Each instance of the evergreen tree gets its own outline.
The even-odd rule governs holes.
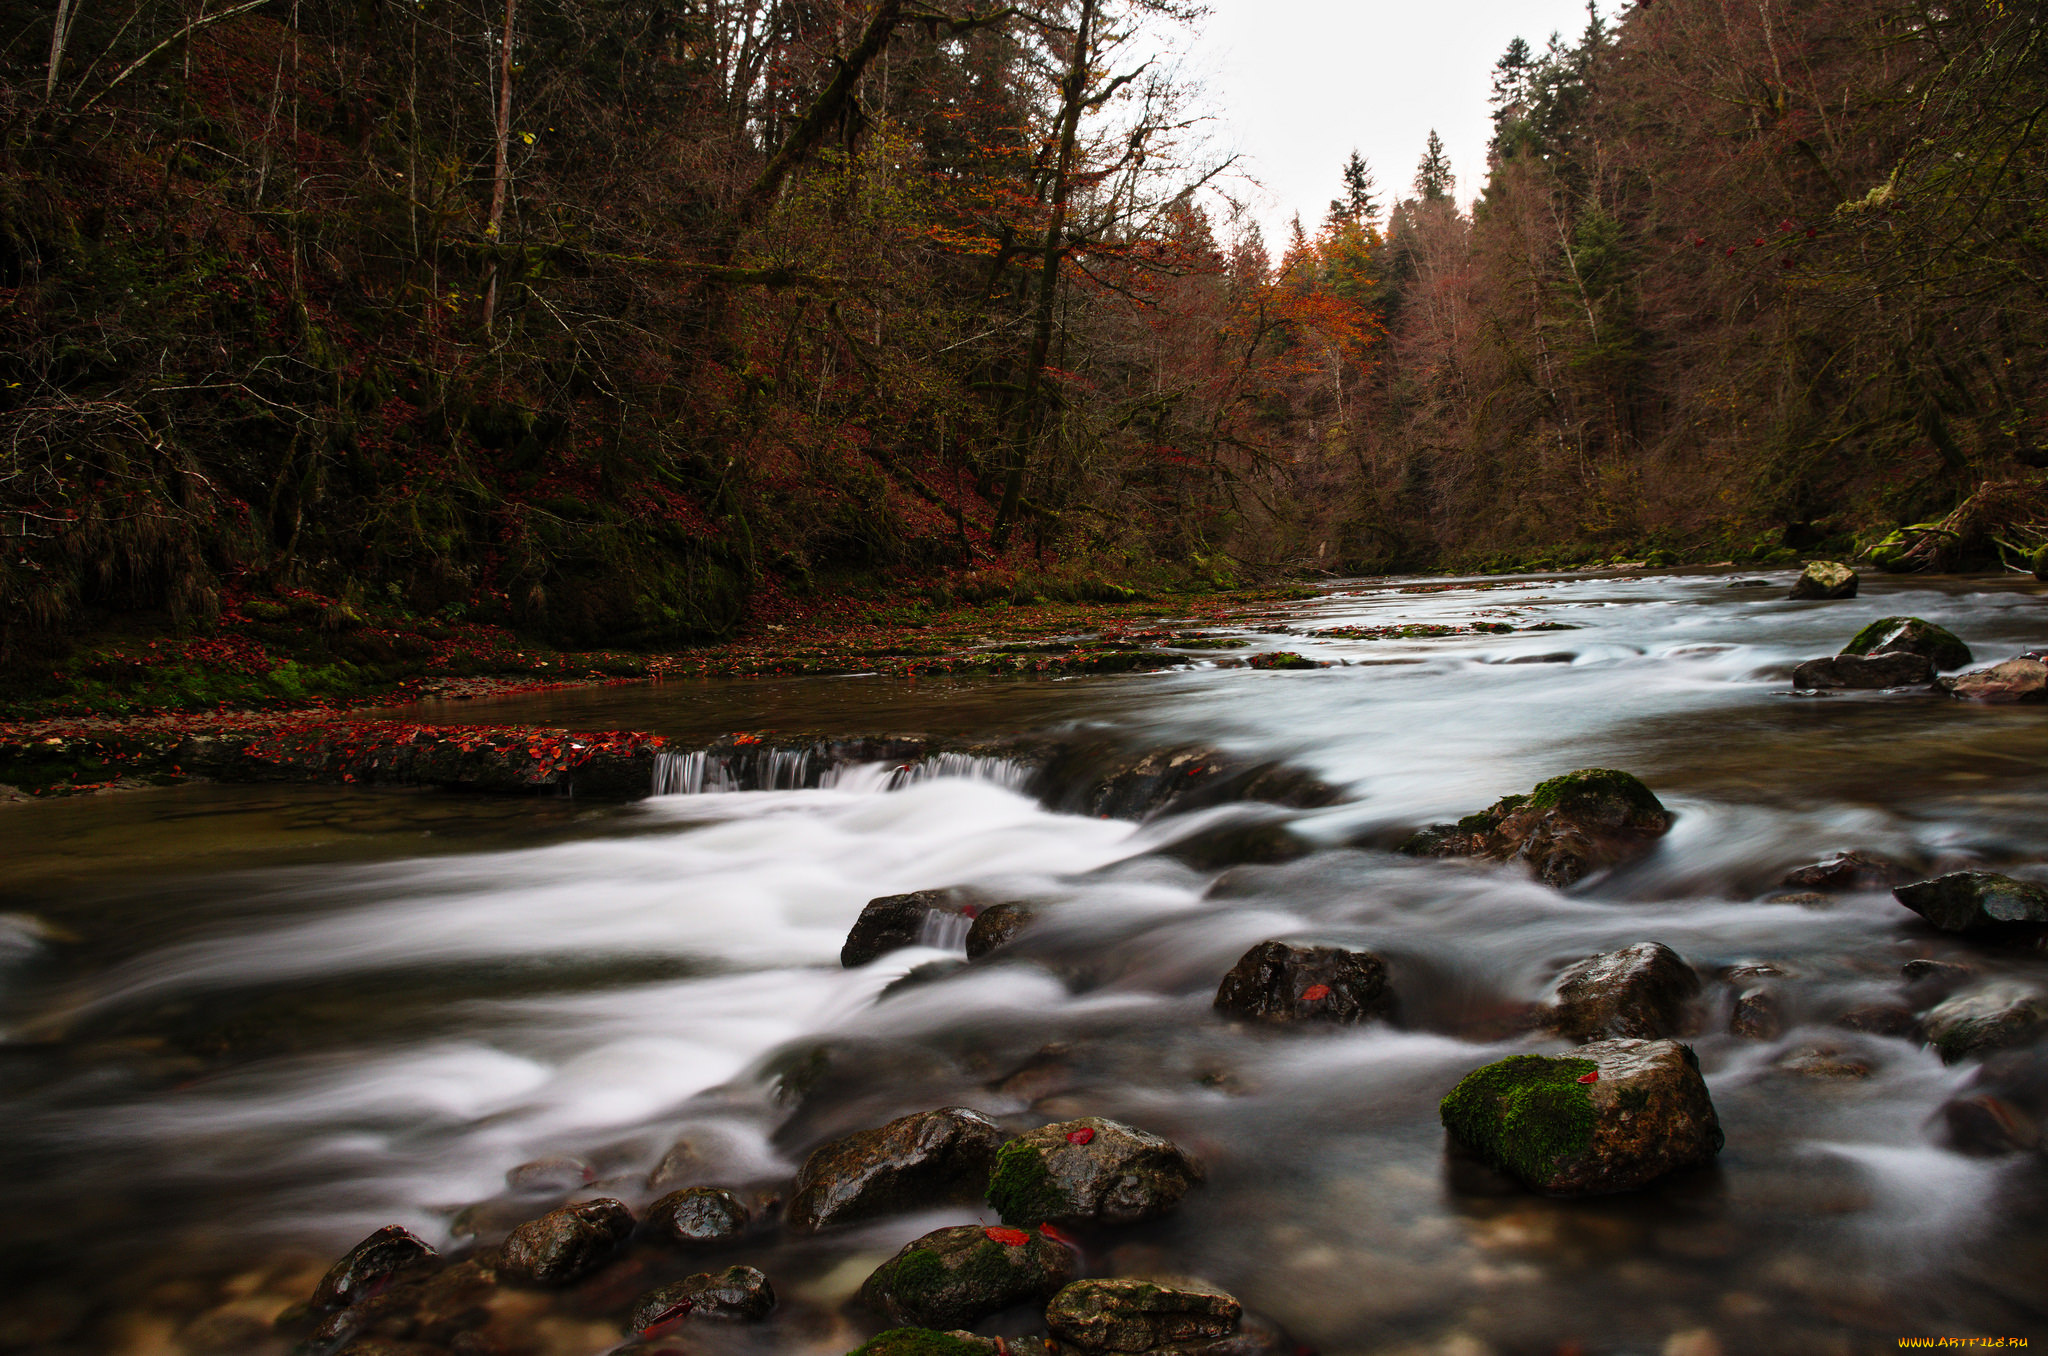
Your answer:
[[[1441,201],[1449,198],[1456,183],[1447,154],[1437,130],[1431,129],[1425,152],[1419,163],[1413,186],[1423,201]]]
[[[1354,148],[1343,167],[1344,196],[1330,201],[1328,220],[1332,226],[1369,224],[1377,219],[1379,207],[1375,199],[1376,182],[1367,164],[1358,150]]]

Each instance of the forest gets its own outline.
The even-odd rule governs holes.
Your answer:
[[[862,589],[922,589],[930,597],[1111,599],[1298,575],[1855,555],[1895,569],[2014,563],[2048,537],[2041,348],[2048,327],[2048,196],[2042,192],[2048,61],[2039,11],[2000,0],[1647,0],[1539,47],[1517,40],[1496,67],[1491,168],[1468,212],[1434,139],[1414,174],[1332,165],[1334,200],[1270,244],[1234,205],[1196,93],[1151,55],[1160,28],[1202,22],[1182,0],[420,0],[4,0],[0,34],[0,663],[39,663],[74,635],[115,624],[201,629],[247,599],[502,624],[564,646],[668,647],[731,635],[755,607]]]

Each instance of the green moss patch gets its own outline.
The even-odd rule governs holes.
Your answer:
[[[1666,814],[1666,809],[1650,790],[1632,774],[1612,769],[1582,769],[1540,782],[1527,797],[1528,807],[1540,810],[1556,808],[1575,809],[1618,800],[1635,812],[1659,816]]]
[[[1469,1073],[1440,1104],[1441,1122],[1454,1137],[1496,1166],[1530,1185],[1548,1181],[1560,1163],[1584,1151],[1591,1142],[1596,1122],[1590,1087],[1577,1081],[1598,1068],[1594,1060],[1523,1055],[1502,1060]]]
[[[961,1339],[950,1334],[926,1329],[900,1328],[883,1332],[856,1349],[850,1356],[985,1356],[989,1349],[986,1345]]]
[[[1006,1224],[1023,1227],[1034,1227],[1065,1212],[1068,1203],[1052,1179],[1037,1148],[1022,1139],[1008,1142],[1000,1148],[985,1196]]]

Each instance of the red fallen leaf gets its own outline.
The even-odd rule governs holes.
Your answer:
[[[1599,1076],[1598,1071],[1596,1070],[1577,1078],[1577,1082],[1581,1084],[1588,1084],[1597,1083]]]
[[[974,920],[978,918],[980,911],[978,906],[970,904],[962,907],[961,912],[962,916],[970,920]]]
[[[686,1296],[658,1313],[650,1323],[641,1330],[642,1335],[652,1335],[676,1321],[688,1315],[693,1307],[693,1301]]]
[[[1319,983],[1308,987],[1301,995],[1302,1001],[1312,1002],[1319,1001],[1328,997],[1331,991],[1328,985]]]
[[[1065,1138],[1067,1142],[1079,1145],[1085,1145],[1089,1143],[1095,1138],[1096,1132],[1092,1127],[1083,1127],[1066,1134]]]
[[[985,1236],[991,1240],[1008,1247],[1020,1247],[1029,1243],[1030,1235],[1026,1231],[998,1226],[991,1226],[984,1229]]]
[[[1075,1239],[1056,1226],[1048,1222],[1039,1224],[1038,1228],[1041,1235],[1050,1240],[1070,1248],[1077,1248],[1077,1243]]]

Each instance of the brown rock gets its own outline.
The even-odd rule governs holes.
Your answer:
[[[2016,981],[1997,981],[1945,1000],[1926,1013],[1922,1024],[1928,1041],[1947,1064],[1993,1051],[2021,1046],[2048,1032],[2048,995]]]
[[[1067,1246],[1025,1229],[971,1225],[940,1229],[911,1242],[875,1271],[861,1287],[861,1303],[898,1324],[941,1329],[964,1327],[1021,1302],[1044,1303],[1071,1280],[1076,1259]]]
[[[1880,1003],[1859,1006],[1843,1014],[1834,1024],[1848,1030],[1884,1037],[1912,1037],[1918,1034],[1919,1022],[1912,1010],[1901,1005]]]
[[[740,1236],[750,1223],[751,1215],[744,1203],[730,1191],[707,1187],[695,1187],[675,1191],[655,1201],[647,1209],[648,1224],[670,1240],[687,1244],[723,1242]]]
[[[1563,889],[1593,872],[1631,860],[1649,851],[1671,826],[1671,815],[1648,789],[1629,773],[1606,769],[1584,769],[1542,782],[1529,793],[1505,797],[1488,808],[1452,824],[1429,826],[1402,844],[1398,851],[1415,856],[1472,856],[1525,862],[1543,882]]]
[[[1385,962],[1373,953],[1329,947],[1299,947],[1269,940],[1250,949],[1224,977],[1213,1001],[1214,1009],[1231,1017],[1279,1022],[1306,1021],[1347,1025],[1390,1014],[1393,996],[1387,985]]]
[[[1840,689],[1875,690],[1908,687],[1926,687],[1934,682],[1935,670],[1933,663],[1924,657],[1904,652],[1888,652],[1871,656],[1842,655],[1817,658],[1799,664],[1794,670],[1792,680],[1795,687],[1802,690]]]
[[[387,1283],[392,1276],[439,1256],[435,1249],[404,1228],[393,1225],[379,1229],[360,1242],[330,1268],[317,1285],[309,1304],[318,1311],[343,1308]]]
[[[1853,891],[1891,888],[1908,879],[1907,873],[1896,864],[1880,856],[1860,851],[1847,851],[1830,860],[1790,871],[1783,879],[1783,884],[1800,890]]]
[[[2048,887],[1990,872],[1961,871],[1898,887],[1893,892],[1898,901],[1936,927],[1948,932],[1997,933],[2035,929],[2048,924]]]
[[[628,1331],[643,1332],[685,1319],[724,1321],[756,1321],[766,1317],[776,1304],[776,1297],[766,1275],[750,1266],[732,1266],[719,1273],[699,1273],[660,1287],[640,1297],[628,1318]]]
[[[1697,975],[1673,950],[1656,942],[1643,942],[1616,952],[1597,955],[1575,964],[1561,975],[1550,1020],[1565,1037],[1582,1042],[1617,1037],[1656,1039],[1680,1034],[1686,1026],[1687,1006],[1701,989]]]
[[[864,965],[884,954],[909,947],[934,944],[935,914],[954,921],[965,918],[962,905],[950,890],[930,890],[873,899],[863,909],[841,950],[842,967],[853,968]]]
[[[2018,703],[2039,703],[2048,700],[2048,665],[2037,659],[2022,657],[2005,661],[1987,668],[1969,671],[1941,680],[1941,685],[1956,699],[1995,704]]]
[[[1201,1345],[1238,1333],[1244,1313],[1238,1300],[1206,1282],[1176,1278],[1117,1278],[1076,1281],[1059,1292],[1047,1307],[1045,1319],[1062,1353],[1165,1353],[1181,1350],[1201,1351]]]
[[[829,1142],[811,1153],[798,1175],[785,1224],[793,1233],[810,1233],[839,1224],[950,1201],[976,1200],[987,1182],[1004,1134],[988,1117],[967,1108],[951,1107],[899,1118],[879,1128],[859,1131]]]
[[[1747,1039],[1766,1041],[1777,1039],[1783,1028],[1782,1009],[1776,994],[1768,988],[1755,987],[1743,991],[1735,1000],[1729,1026],[1730,1034]]]
[[[1200,1164],[1172,1142],[1114,1121],[1094,1116],[1040,1127],[1003,1145],[988,1183],[987,1198],[1007,1224],[1135,1223],[1169,1212],[1204,1174]]]
[[[966,947],[969,960],[979,959],[1007,945],[1036,919],[1036,912],[1023,903],[1011,901],[996,904],[980,911],[975,917],[967,936]]]
[[[1790,591],[1789,597],[1793,599],[1816,600],[1828,600],[1852,598],[1856,596],[1860,580],[1855,570],[1841,563],[1829,561],[1813,561],[1806,566]]]
[[[586,1276],[609,1260],[631,1233],[635,1223],[629,1209],[619,1200],[601,1198],[562,1207],[514,1229],[504,1244],[502,1268],[509,1277],[541,1284],[565,1284]]]

